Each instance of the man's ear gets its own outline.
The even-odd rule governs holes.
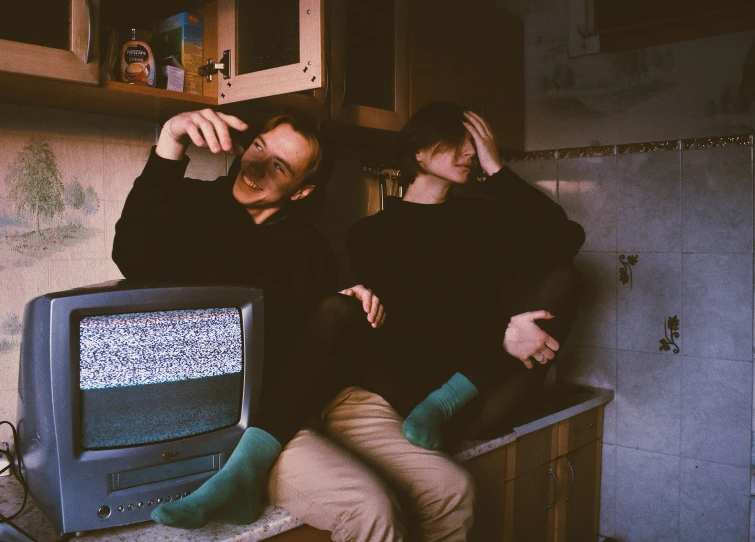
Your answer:
[[[292,201],[296,201],[302,199],[306,197],[315,189],[315,185],[305,185],[292,194],[290,198]]]

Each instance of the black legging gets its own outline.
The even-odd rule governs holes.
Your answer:
[[[500,378],[452,418],[446,429],[447,436],[446,443],[461,439],[478,439],[498,437],[511,428],[516,419],[534,406],[539,398],[538,393],[548,370],[558,357],[546,364],[533,363],[533,369],[527,369],[521,361],[505,353],[502,357]],[[504,304],[510,307],[509,314],[515,314],[544,309],[554,315],[554,319],[537,321],[538,326],[558,341],[562,347],[576,318],[582,290],[580,274],[572,264],[563,264],[534,279],[524,280],[506,285]]]
[[[370,327],[360,301],[340,294],[336,294],[322,300],[298,337],[292,338],[291,348],[284,354],[276,356],[266,354],[260,407],[252,424],[270,433],[284,446],[306,422],[311,417],[317,415],[332,397],[339,391],[355,382],[355,372],[367,353]]]

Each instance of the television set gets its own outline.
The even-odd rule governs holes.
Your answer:
[[[256,413],[262,377],[264,309],[262,291],[250,287],[218,285],[158,285],[136,284],[123,280],[47,294],[27,302],[24,312],[18,392],[18,451],[31,496],[61,535],[147,521],[155,506],[189,495],[223,466]]]

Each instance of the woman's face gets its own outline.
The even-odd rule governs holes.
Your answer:
[[[422,168],[423,173],[453,183],[461,184],[466,183],[473,165],[473,159],[476,155],[476,151],[469,133],[467,133],[459,147],[449,147],[443,144],[438,144],[418,152],[416,156],[418,162]]]

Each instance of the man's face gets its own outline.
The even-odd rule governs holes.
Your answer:
[[[312,156],[313,148],[311,144],[288,124],[281,124],[271,130],[256,137],[241,159],[241,168],[233,187],[233,197],[253,215],[264,210],[277,210],[284,206],[287,202],[305,197],[314,188],[310,185],[302,186],[308,164]]]

